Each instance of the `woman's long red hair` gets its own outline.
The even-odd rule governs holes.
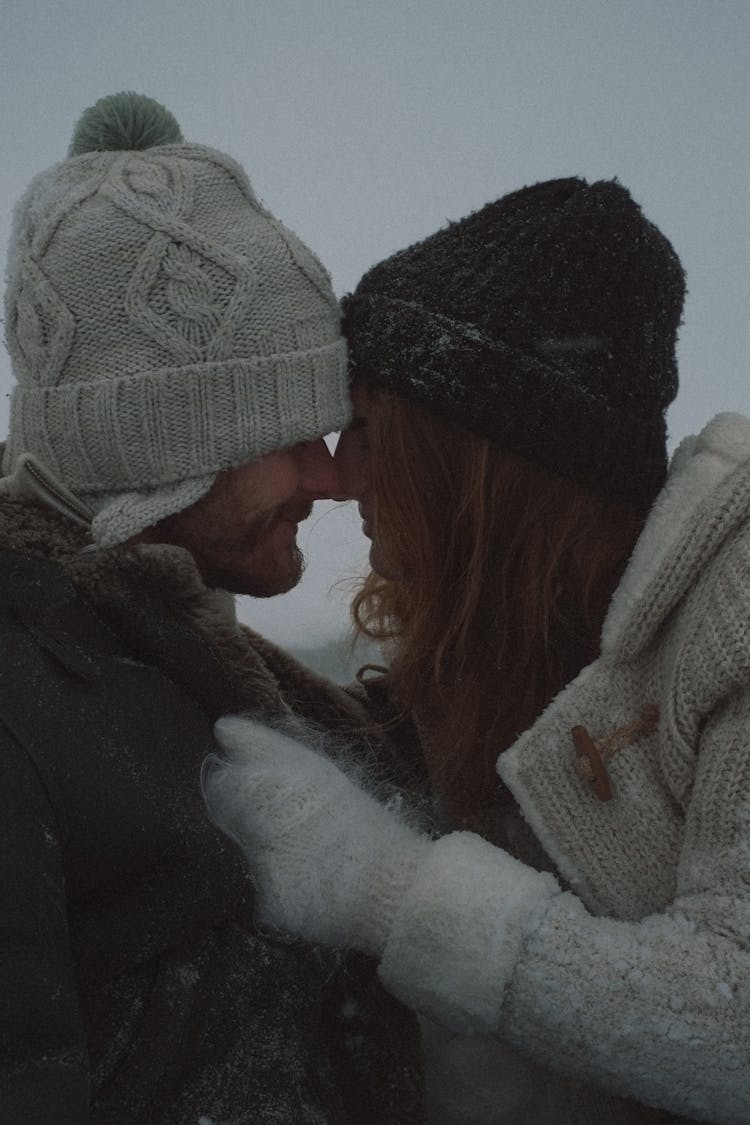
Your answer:
[[[415,716],[425,734],[425,753],[434,791],[447,824],[474,827],[488,834],[500,786],[494,767],[498,754],[534,721],[554,695],[597,654],[603,616],[645,519],[645,509],[617,504],[562,479],[415,404],[380,391],[370,393],[371,493],[374,499],[379,550],[395,580],[370,573],[353,602],[352,612],[357,630],[382,642],[389,656],[393,696],[400,709]]]

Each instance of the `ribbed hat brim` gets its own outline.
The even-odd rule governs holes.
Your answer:
[[[347,390],[346,343],[338,339],[331,344],[304,352],[170,368],[116,379],[48,387],[17,387],[12,395],[10,436],[3,465],[7,473],[20,453],[31,451],[74,492],[89,493],[138,490],[203,477],[345,426],[352,412]]]

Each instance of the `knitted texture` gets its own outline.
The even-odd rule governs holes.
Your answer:
[[[618,182],[587,182],[573,178],[542,183],[510,194],[372,268],[345,302],[344,328],[355,375],[419,402],[566,478],[618,499],[641,499],[656,494],[667,471],[664,412],[677,391],[675,347],[684,293],[684,273],[672,247]]]
[[[750,1120],[750,1087],[747,1070],[750,1018],[750,852],[748,848],[750,758],[747,735],[750,718],[750,421],[721,414],[677,456],[667,485],[653,509],[605,623],[603,655],[554,700],[545,713],[498,761],[498,773],[515,794],[530,825],[580,900],[562,897],[528,944],[500,1019],[522,1049],[533,1043],[536,1056],[565,1068],[578,1065],[584,1051],[591,1078],[694,1119],[737,1124]],[[599,744],[637,714],[646,701],[658,705],[659,731],[622,747],[606,762],[615,797],[603,803],[577,774],[570,729],[581,722]],[[617,1010],[612,1024],[596,1015]],[[648,1055],[643,1044],[660,1044]]]
[[[570,890],[546,895],[539,874],[464,833],[445,837],[430,851],[394,923],[379,971],[394,995],[454,1028],[489,1029],[541,1065],[689,1121],[742,1125],[750,1120],[750,848],[750,752],[750,421],[721,414],[676,457],[669,480],[652,511],[609,614],[603,654],[552,701],[544,714],[498,760],[498,772],[518,800],[524,816]],[[582,722],[601,746],[651,701],[659,707],[659,729],[622,742],[607,762],[614,797],[602,801],[578,773],[571,729]],[[556,1121],[618,1120],[620,1114],[594,1114],[596,1094],[581,1087],[579,1104],[562,1103]],[[638,1121],[659,1119],[633,1109]],[[547,1120],[534,1111],[522,1120]]]
[[[217,723],[213,734],[228,757],[209,761],[204,771],[203,790],[210,818],[243,847],[258,895],[258,916],[264,924],[295,933],[312,942],[332,946],[349,946],[377,956],[383,951],[397,909],[433,844],[359,788],[328,758],[273,728],[238,716],[226,716]]]
[[[600,1089],[686,1119],[735,1125],[750,1121],[750,902],[750,752],[750,421],[722,414],[677,454],[669,480],[652,511],[610,610],[602,655],[557,696],[537,721],[498,760],[497,769],[567,888],[471,834],[456,833],[413,852],[414,841],[373,814],[367,797],[299,747],[260,744],[257,732],[238,719],[236,749],[243,751],[242,729],[250,734],[235,777],[225,772],[224,826],[248,832],[250,864],[273,893],[274,919],[317,940],[372,941],[373,951],[391,918],[379,973],[390,992],[459,1031],[492,1032],[541,1066],[568,1075],[558,1116],[525,1115],[524,1121],[659,1120],[656,1111],[617,1101],[596,1117]],[[614,796],[604,802],[579,774],[571,729],[579,724],[614,751],[607,761]],[[658,727],[633,722],[647,703],[657,707]]]
[[[4,471],[10,471],[20,453],[31,452],[63,483],[98,509],[115,504],[120,539],[193,502],[209,488],[217,472],[345,426],[349,416],[345,347],[340,335],[338,307],[326,271],[304,244],[259,204],[242,169],[227,156],[198,144],[168,143],[141,150],[87,152],[58,164],[36,178],[17,207],[10,247],[6,301],[6,334],[16,379]],[[121,94],[116,104],[124,144],[135,144],[133,119],[140,138],[149,135],[141,101],[128,119]]]

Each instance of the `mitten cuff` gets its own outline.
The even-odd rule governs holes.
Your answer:
[[[413,878],[411,889],[403,898],[389,934],[379,972],[385,987],[405,1003],[464,1034],[491,1034],[498,1028],[503,1000],[527,935],[534,929],[560,887],[552,875],[535,871],[472,833],[453,833],[431,844]]]

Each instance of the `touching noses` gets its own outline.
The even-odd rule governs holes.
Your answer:
[[[325,499],[348,500],[358,498],[359,493],[352,491],[350,482],[337,457],[331,454],[323,438],[314,441],[301,443],[296,448],[301,487],[311,499]]]
[[[341,483],[341,493],[334,498],[341,500],[361,500],[367,491],[369,472],[369,454],[365,427],[356,423],[340,433],[335,452],[334,459]]]

